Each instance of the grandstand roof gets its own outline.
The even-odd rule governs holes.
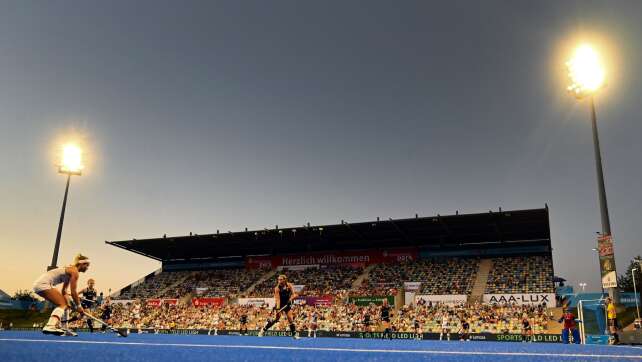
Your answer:
[[[11,300],[11,296],[2,290],[0,288],[0,300]]]
[[[344,222],[332,225],[305,226],[301,227],[207,234],[118,241],[106,241],[108,244],[161,261],[207,259],[263,255],[275,255],[335,250],[353,250],[379,248],[417,247],[443,250],[464,248],[529,246],[533,245],[550,247],[550,235],[548,207],[539,209],[486,212],[482,213],[381,220],[355,223]]]

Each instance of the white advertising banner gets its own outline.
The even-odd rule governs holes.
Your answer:
[[[275,302],[274,298],[238,298],[238,304],[240,305],[261,306],[266,305],[271,308],[275,307]]]
[[[125,305],[127,304],[132,303],[136,300],[111,300],[110,303],[113,304],[121,304]]]
[[[505,304],[528,305],[539,305],[543,303],[550,307],[555,307],[556,302],[554,293],[523,293],[521,294],[485,294],[483,297],[483,302],[491,304]]]
[[[404,289],[407,291],[416,291],[420,290],[421,286],[421,282],[404,282]]]
[[[467,302],[467,295],[415,295],[415,303],[417,303],[421,300],[425,301],[426,303],[430,302],[434,303],[453,304],[459,304]]]
[[[415,292],[410,292],[406,291],[404,297],[404,305],[411,305],[415,300]]]

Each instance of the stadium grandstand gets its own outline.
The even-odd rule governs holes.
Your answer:
[[[310,311],[320,314],[318,329],[331,332],[377,332],[378,323],[365,323],[385,298],[396,309],[392,319],[393,331],[414,331],[413,321],[419,321],[424,333],[439,333],[445,317],[453,330],[459,328],[462,320],[468,320],[473,333],[521,333],[522,319],[527,316],[535,333],[558,333],[551,323],[555,302],[548,208],[527,210],[497,211],[475,214],[421,217],[328,225],[249,231],[105,242],[111,245],[160,261],[163,267],[111,295],[116,325],[125,328],[239,330],[239,315],[249,315],[248,329],[259,329],[270,315],[276,275],[285,273],[297,291],[297,319],[307,326]],[[142,310],[140,317],[133,321],[131,308]],[[284,319],[274,329],[284,331],[288,328]]]

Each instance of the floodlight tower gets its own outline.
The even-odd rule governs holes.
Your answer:
[[[73,175],[80,176],[83,167],[82,160],[82,153],[80,148],[73,144],[66,144],[63,148],[61,163],[58,167],[58,173],[67,175],[67,179],[61,212],[54,249],[51,265],[46,269],[49,270],[57,268],[57,263],[61,237],[69,189],[71,176]]]
[[[570,80],[570,84],[567,89],[573,95],[578,99],[588,98],[591,118],[596,168],[598,188],[598,196],[600,208],[602,231],[602,236],[611,236],[611,229],[605,187],[601,153],[598,134],[594,97],[595,93],[605,86],[605,71],[603,67],[598,53],[588,44],[581,44],[575,51],[572,58],[566,63]],[[608,288],[609,295],[617,301],[616,288]]]

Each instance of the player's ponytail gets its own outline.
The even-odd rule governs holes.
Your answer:
[[[79,254],[76,255],[73,260],[73,265],[76,266],[80,265],[81,264],[89,264],[90,262],[88,257],[83,255],[79,253]]]

